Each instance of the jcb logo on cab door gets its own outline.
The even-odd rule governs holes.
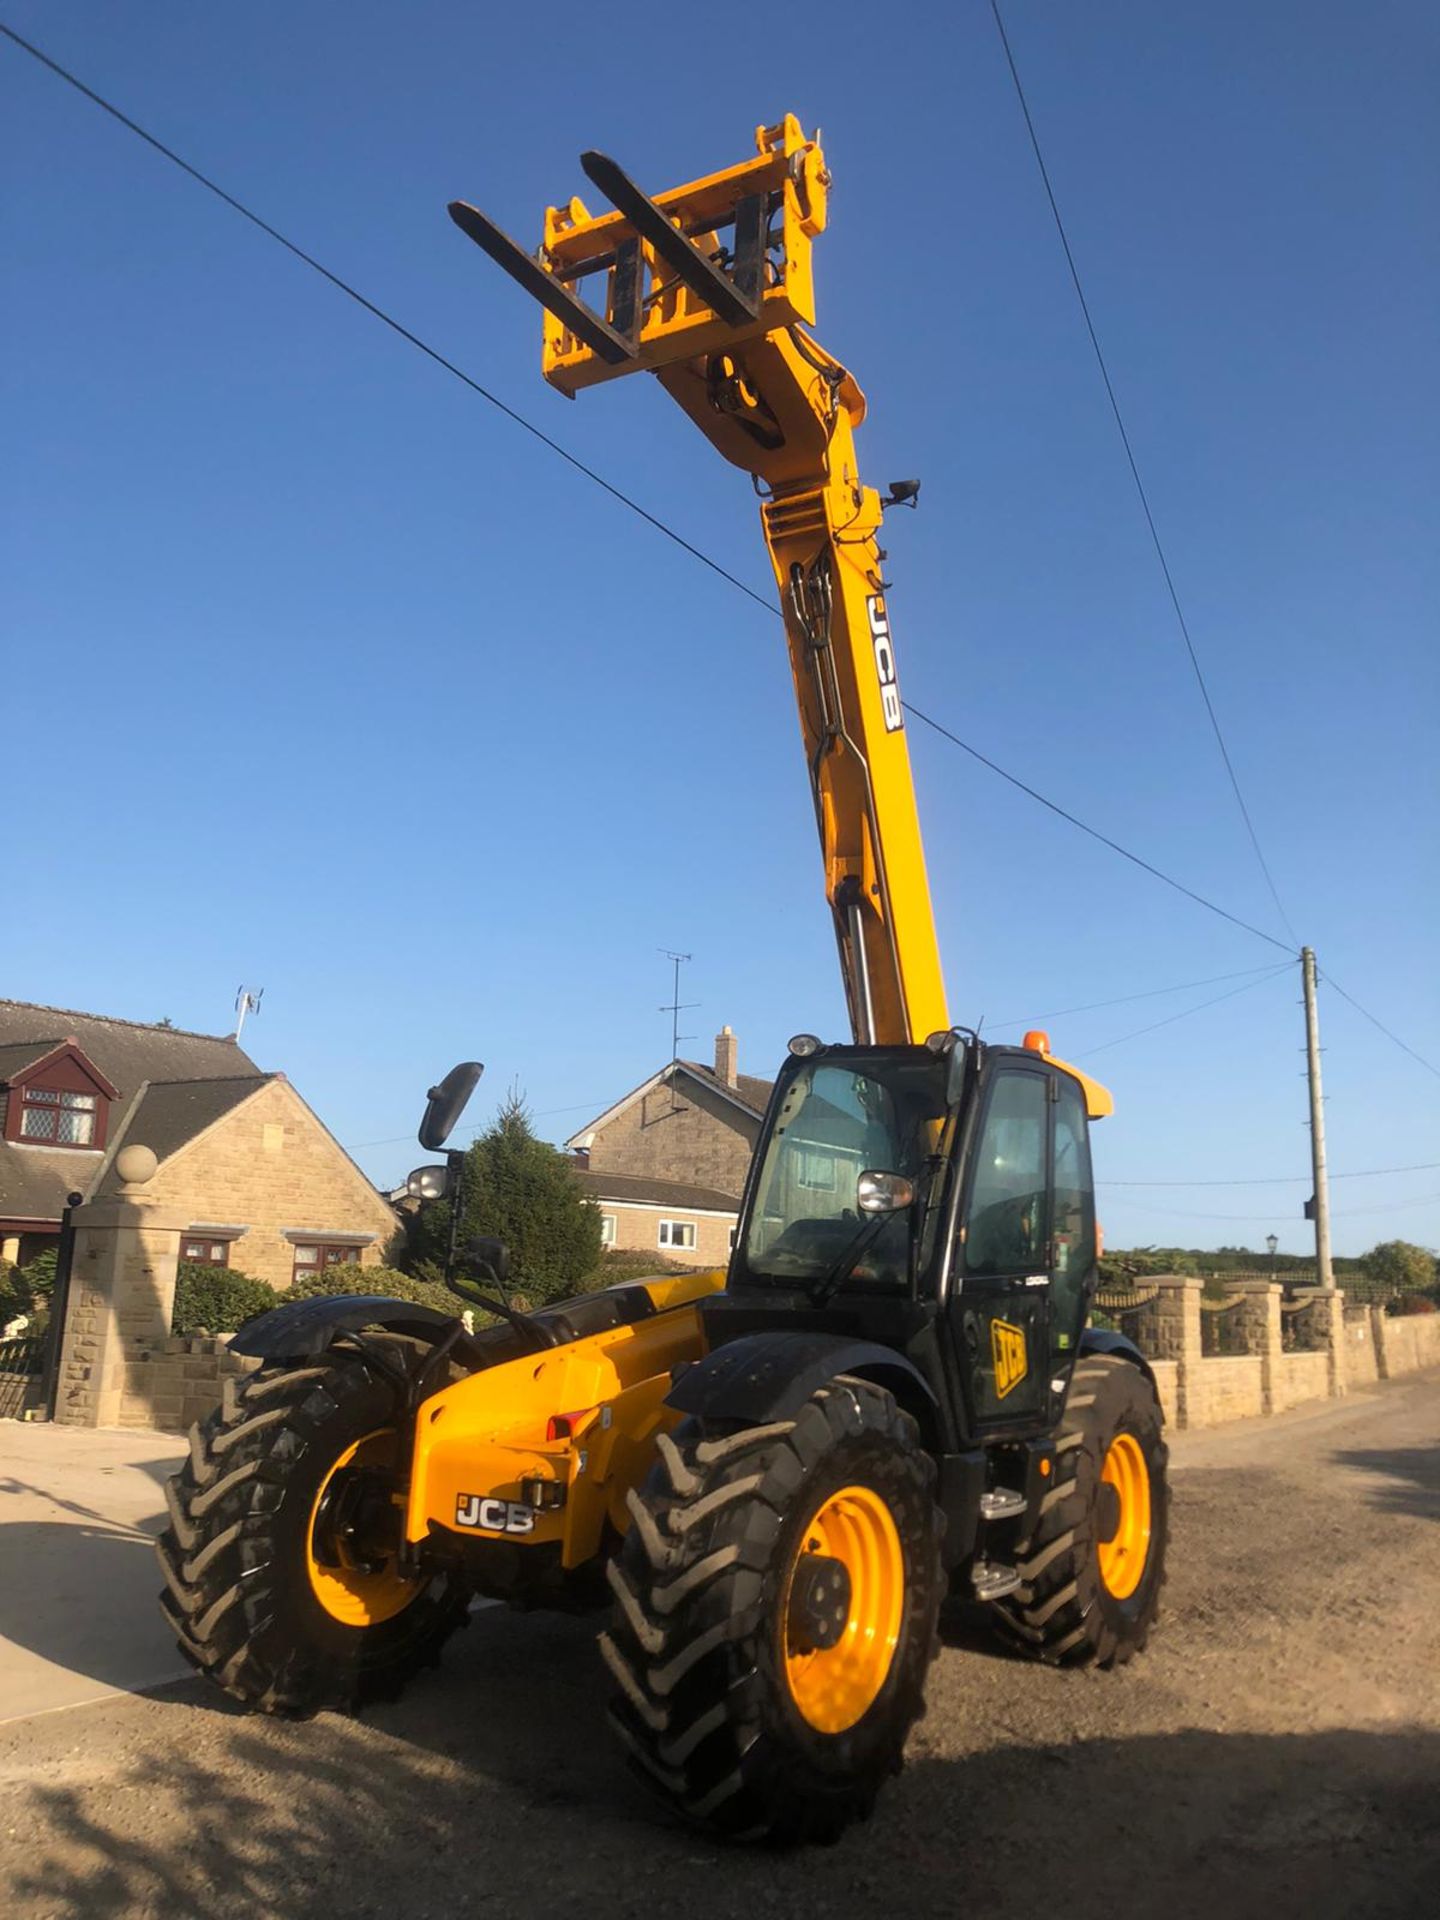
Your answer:
[[[895,658],[885,606],[881,596],[871,594],[867,599],[867,610],[881,694],[886,732],[903,729],[903,709],[899,692]]]
[[[528,1533],[535,1528],[535,1510],[527,1505],[491,1497],[476,1496],[462,1493],[457,1500],[455,1525],[488,1532],[517,1534]]]
[[[1024,1329],[1002,1320],[996,1319],[991,1321],[991,1341],[996,1397],[1002,1399],[1025,1378],[1028,1371],[1028,1360]]]

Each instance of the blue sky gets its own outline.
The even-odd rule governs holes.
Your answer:
[[[6,995],[222,1030],[241,979],[267,990],[246,1044],[293,1080],[375,1178],[404,1174],[423,1088],[457,1056],[488,1063],[475,1120],[512,1081],[558,1138],[668,1056],[666,946],[684,949],[695,1053],[730,1021],[747,1071],[769,1072],[792,1031],[845,1025],[780,631],[757,608],[639,523],[16,50],[0,44],[5,459],[0,484],[8,739]],[[538,379],[538,313],[445,218],[448,198],[471,198],[529,240],[546,203],[580,189],[579,148],[612,150],[652,190],[745,156],[756,124],[790,110],[823,129],[836,189],[817,259],[821,338],[853,368],[872,401],[860,448],[869,478],[922,477],[922,507],[886,527],[905,695],[1070,809],[1249,921],[1283,934],[1246,839],[1167,603],[984,0],[903,10],[773,11],[726,50],[710,9],[671,9],[651,45],[595,15],[447,4],[318,6],[6,4],[3,17],[745,579],[768,584],[753,497],[650,381],[623,382],[569,405]],[[1436,246],[1438,23],[1421,1],[1010,2],[1006,19],[1093,311],[1237,770],[1290,918],[1342,984],[1437,1061]],[[1228,984],[1059,1017],[1060,1010],[1278,963],[1282,954],[1164,890],[917,726],[910,737],[954,1018],[1047,1022],[1055,1047],[1111,1083],[1118,1109],[1096,1140],[1110,1242],[1304,1246],[1307,1146],[1297,969],[1152,1034],[1108,1045]],[[1330,993],[1322,999],[1331,1165],[1342,1172],[1440,1161],[1437,1083]],[[1337,1251],[1395,1235],[1440,1242],[1440,1172],[1336,1182]],[[1130,1186],[1278,1176],[1292,1186]]]

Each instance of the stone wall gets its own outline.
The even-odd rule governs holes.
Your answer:
[[[1171,1360],[1156,1360],[1151,1362],[1163,1415],[1167,1425],[1181,1426],[1178,1382],[1179,1362]]]
[[[1258,1416],[1267,1411],[1263,1360],[1259,1355],[1206,1357],[1191,1371],[1186,1399],[1185,1425],[1192,1428],[1213,1426],[1231,1420]]]
[[[1251,1276],[1226,1283],[1237,1304],[1226,1315],[1240,1352],[1208,1357],[1203,1353],[1200,1304],[1204,1282],[1196,1276],[1150,1276],[1136,1284],[1137,1306],[1121,1309],[1124,1329],[1151,1362],[1167,1422],[1181,1428],[1207,1427],[1233,1419],[1275,1414],[1399,1374],[1440,1365],[1440,1314],[1389,1318],[1377,1308],[1348,1308],[1343,1291],[1293,1287],[1287,1302],[1281,1284]]]
[[[132,1350],[127,1356],[117,1424],[121,1426],[183,1432],[207,1417],[220,1400],[225,1379],[255,1370],[260,1361],[228,1353],[229,1338],[171,1337],[162,1342]]]
[[[1341,1338],[1342,1362],[1347,1385],[1359,1386],[1375,1382],[1378,1378],[1376,1340],[1373,1324],[1373,1310],[1367,1306],[1345,1311]]]
[[[1382,1379],[1440,1364],[1440,1314],[1391,1317],[1376,1312],[1373,1317],[1378,1372]]]
[[[1311,1400],[1328,1397],[1329,1392],[1330,1360],[1326,1352],[1300,1352],[1279,1355],[1274,1364],[1270,1412],[1277,1413]]]
[[[730,1238],[737,1220],[734,1214],[705,1213],[678,1207],[666,1208],[605,1200],[598,1202],[602,1214],[616,1218],[615,1238],[611,1244],[617,1249],[655,1255],[656,1259],[702,1269],[727,1266],[730,1254]],[[659,1223],[663,1218],[690,1222],[696,1229],[696,1247],[688,1249],[659,1245]]]
[[[588,1165],[592,1171],[623,1173],[649,1178],[683,1182],[725,1193],[742,1192],[760,1122],[716,1091],[683,1074],[673,1090],[663,1083],[626,1106],[591,1137]]]

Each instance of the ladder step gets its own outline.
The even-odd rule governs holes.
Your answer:
[[[982,1493],[979,1503],[981,1518],[987,1521],[996,1521],[1015,1517],[1025,1512],[1027,1507],[1026,1496],[1021,1492],[1008,1488],[996,1488]]]
[[[1022,1583],[1022,1577],[1014,1567],[994,1562],[978,1561],[972,1569],[972,1586],[977,1599],[987,1602],[1001,1598],[1015,1591]]]

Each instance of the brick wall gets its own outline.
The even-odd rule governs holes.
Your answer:
[[[683,1075],[673,1091],[664,1084],[632,1102],[591,1137],[588,1165],[592,1171],[622,1172],[649,1178],[671,1180],[738,1194],[742,1189],[760,1122],[716,1092]]]
[[[374,1240],[360,1251],[362,1264],[381,1264],[398,1227],[391,1208],[346,1156],[287,1082],[274,1080],[161,1165],[147,1189],[157,1203],[184,1214],[188,1224],[245,1225],[249,1230],[231,1246],[230,1265],[285,1289],[294,1277],[294,1247],[282,1230],[373,1234]]]

